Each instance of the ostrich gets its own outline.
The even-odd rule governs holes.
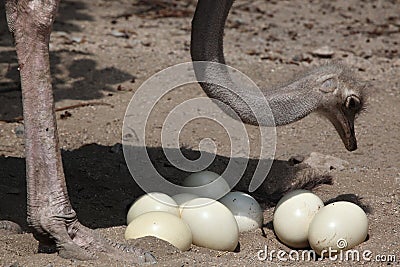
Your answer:
[[[273,114],[274,120],[259,121],[244,101],[234,93],[226,88],[209,83],[200,83],[206,94],[211,98],[217,99],[232,108],[244,122],[254,125],[275,126],[285,125],[294,122],[303,118],[312,112],[316,112],[328,118],[337,130],[347,150],[352,151],[357,150],[357,145],[354,128],[354,121],[356,116],[363,108],[365,100],[365,83],[356,80],[353,73],[345,66],[341,64],[327,64],[313,69],[280,87],[269,90],[263,90],[264,99],[248,94],[244,96],[251,104],[254,112],[265,107],[265,98]],[[206,68],[195,68],[196,75],[204,80],[211,80],[216,76],[222,76],[221,80],[229,80],[223,67],[225,63],[223,51],[223,34],[225,22],[233,1],[219,1],[205,0],[198,2],[192,25],[191,53],[193,61],[204,61],[215,62],[223,64],[212,64],[212,71],[218,73],[210,75]]]
[[[6,0],[6,9],[9,28],[14,37],[21,79],[25,132],[25,141],[28,212],[27,217],[28,223],[36,239],[44,246],[54,245],[61,257],[83,260],[94,259],[103,253],[114,259],[131,260],[135,262],[154,262],[155,258],[151,254],[140,249],[116,243],[102,237],[80,223],[69,199],[62,165],[58,139],[51,80],[49,57],[49,41],[52,25],[58,9],[59,0]],[[268,126],[283,125],[296,121],[315,111],[326,116],[333,124],[340,136],[347,150],[352,151],[357,148],[354,126],[354,118],[364,105],[364,84],[354,79],[352,73],[343,65],[335,64],[317,68],[273,91],[263,91],[274,116],[275,122],[258,123],[246,105],[228,90],[208,83],[200,84],[209,97],[217,99],[230,106],[244,122],[256,125],[260,124]],[[199,0],[192,25],[192,33],[191,54],[194,61],[211,61],[224,63],[223,48],[223,33],[225,21],[234,0]],[[19,228],[11,222],[1,221],[0,228],[14,230]],[[262,108],[265,101],[249,96],[255,107]],[[226,75],[223,69],[214,69],[220,75]],[[197,69],[196,75],[209,75]]]

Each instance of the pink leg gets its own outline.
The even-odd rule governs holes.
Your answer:
[[[28,223],[37,239],[43,244],[55,244],[60,256],[70,258],[84,260],[96,258],[99,253],[104,253],[116,259],[120,258],[125,261],[130,258],[135,262],[155,261],[150,253],[145,253],[139,249],[127,247],[104,239],[93,231],[79,223],[75,212],[70,203],[67,191],[59,148],[52,90],[49,57],[49,42],[52,25],[58,8],[59,0],[6,0],[7,18],[10,30],[14,36],[20,71],[23,102],[23,110],[25,130],[25,141],[27,172]]]

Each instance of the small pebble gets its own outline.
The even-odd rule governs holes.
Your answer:
[[[334,54],[334,50],[328,46],[323,46],[319,48],[318,48],[313,51],[312,50],[312,55],[315,56],[322,58],[331,58]]]
[[[117,153],[117,154],[122,152],[122,144],[118,144],[120,143],[114,145],[110,148],[110,152],[113,153]]]
[[[316,152],[312,152],[309,157],[306,158],[303,162],[307,164],[313,168],[320,169],[325,171],[338,170],[340,171],[345,169],[349,166],[348,162],[339,158],[328,155],[326,155]]]
[[[14,132],[17,137],[22,138],[24,135],[24,126],[23,124],[19,124],[16,128],[15,126]]]

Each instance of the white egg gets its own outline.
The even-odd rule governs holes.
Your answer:
[[[315,252],[319,254],[324,250],[344,250],[350,249],[360,244],[366,239],[368,232],[368,220],[366,214],[360,207],[353,203],[344,201],[338,201],[330,204],[322,208],[315,216],[310,225],[308,237],[310,245]]]
[[[237,246],[239,238],[239,230],[235,219],[233,215],[229,210],[229,209],[222,204],[212,199],[206,198],[197,198],[185,203],[185,207],[191,207],[183,209],[181,216],[184,221],[188,224],[192,232],[193,240],[193,244],[204,247],[216,250],[229,251],[234,251]]]
[[[127,214],[127,225],[134,219],[140,215],[148,212],[155,211],[162,211],[170,213],[179,217],[180,215],[178,204],[169,196],[163,193],[154,192],[144,195],[135,201],[131,206]]]
[[[230,192],[230,188],[227,182],[221,176],[216,173],[209,171],[203,171],[194,173],[185,178],[182,185],[189,188],[186,189],[186,192],[190,193],[206,198],[218,199]]]
[[[288,246],[295,248],[305,248],[309,246],[308,241],[308,230],[311,222],[315,215],[324,205],[320,198],[308,190],[294,190],[283,197],[278,203],[274,211],[273,224],[274,230],[279,239]]]
[[[191,231],[187,223],[178,217],[169,213],[165,212],[155,211],[157,212],[149,212],[141,215],[134,219],[127,227],[125,233],[125,239],[135,239],[147,236],[153,236],[166,241],[173,245],[182,251],[186,251],[190,248],[192,241],[192,236]]]
[[[191,200],[200,197],[194,194],[186,193],[181,193],[173,196],[172,197],[179,206],[179,210],[181,214],[182,213],[183,207],[185,203]]]
[[[243,232],[255,229],[262,227],[263,221],[263,211],[260,206],[258,202],[251,196],[245,193],[241,192],[230,192],[218,201],[227,207],[231,211],[235,218],[239,228],[239,232]]]

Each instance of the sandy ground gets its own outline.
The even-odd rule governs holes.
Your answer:
[[[370,93],[367,111],[356,120],[356,128],[360,148],[352,153],[346,151],[332,125],[324,119],[311,115],[299,122],[277,129],[277,146],[273,173],[278,187],[285,189],[285,167],[290,157],[318,152],[340,158],[350,163],[343,171],[331,170],[332,185],[322,185],[313,190],[326,202],[339,199],[357,201],[367,212],[370,225],[368,240],[355,248],[361,252],[369,249],[373,254],[371,262],[365,261],[280,261],[275,257],[271,260],[259,261],[256,253],[267,246],[269,250],[291,250],[276,239],[270,225],[273,212],[273,190],[258,191],[256,195],[265,209],[265,237],[259,229],[240,235],[240,251],[224,253],[194,246],[187,252],[181,252],[164,242],[150,237],[130,242],[153,252],[160,266],[311,266],[345,266],[353,264],[400,266],[400,169],[399,138],[400,122],[400,53],[400,3],[396,1],[236,1],[228,19],[225,41],[227,63],[241,70],[263,88],[291,77],[294,73],[331,60],[342,60],[354,69],[359,77],[370,82]],[[80,103],[96,102],[95,105],[77,108],[57,113],[63,159],[71,200],[82,223],[111,238],[123,242],[126,207],[143,192],[133,181],[126,166],[120,147],[124,114],[129,101],[139,86],[154,73],[174,64],[190,61],[189,49],[191,16],[194,10],[194,5],[159,8],[154,0],[143,3],[125,0],[113,1],[97,0],[89,1],[69,0],[62,2],[51,40],[51,58],[56,107],[64,107]],[[37,253],[37,242],[25,227],[26,201],[23,130],[22,122],[7,122],[21,115],[21,99],[16,58],[2,9],[0,25],[0,125],[0,218],[19,222],[27,232],[19,235],[0,235],[0,266],[117,266],[117,263],[104,259],[88,262],[79,262],[62,259],[55,254]],[[170,166],[162,156],[160,134],[163,119],[173,107],[185,100],[205,95],[197,84],[173,91],[159,106],[157,114],[149,121],[146,145],[160,171],[178,180],[187,174]],[[211,136],[217,144],[217,157],[210,169],[221,172],[229,160],[230,144],[224,129],[204,119],[188,125],[181,134],[180,143],[187,155],[196,155],[199,141]],[[259,134],[257,127],[247,126],[251,145],[250,165],[256,164],[258,156]],[[313,51],[327,45],[335,53],[328,59],[315,55]],[[378,256],[396,256],[395,262],[378,263]],[[244,176],[251,178],[251,167]]]

